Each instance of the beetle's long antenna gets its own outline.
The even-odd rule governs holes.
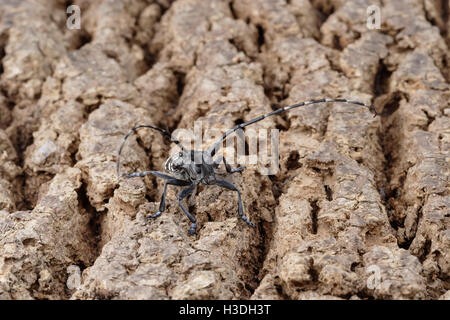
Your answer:
[[[171,142],[174,142],[178,146],[184,151],[186,151],[180,142],[170,134],[167,130],[157,127],[150,125],[138,125],[133,128],[129,130],[129,132],[125,135],[122,143],[119,149],[118,154],[117,164],[116,167],[117,177],[120,178],[119,172],[120,162],[120,157],[125,143],[129,136],[138,129],[143,128],[148,128],[156,130],[160,132],[165,136],[169,138]]]
[[[357,101],[338,98],[335,99],[325,98],[321,99],[302,102],[278,109],[260,116],[249,121],[244,123],[239,124],[225,132],[223,135],[207,152],[212,156],[219,150],[222,143],[227,136],[238,130],[255,123],[260,121],[270,116],[276,115],[285,111],[287,111],[295,108],[313,104],[331,102],[339,102],[353,104],[367,107],[371,111],[374,113],[374,116],[378,115],[375,108],[373,106]]]

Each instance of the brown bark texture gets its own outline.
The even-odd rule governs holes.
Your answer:
[[[98,0],[2,0],[0,4],[0,299],[450,299],[450,40],[450,0]],[[251,228],[237,216],[237,193],[217,186],[199,186],[196,196],[184,203],[198,220],[197,235],[188,235],[190,222],[177,205],[178,186],[168,186],[165,212],[155,220],[145,218],[158,210],[164,182],[153,177],[116,179],[117,151],[127,131],[137,124],[153,124],[174,131],[193,128],[195,122],[218,133],[280,107],[302,101],[327,97],[357,100],[374,105],[379,115],[375,117],[364,107],[342,103],[322,103],[299,108],[264,120],[247,129],[279,129],[279,172],[265,176],[257,165],[249,165],[243,172],[224,176],[241,191],[245,213],[256,226]],[[128,139],[121,158],[121,172],[159,170],[177,147],[154,130],[142,129]],[[81,29],[68,29],[66,5],[78,5],[81,15]],[[370,5],[379,9],[380,29],[368,26]],[[214,140],[205,139],[205,147]]]

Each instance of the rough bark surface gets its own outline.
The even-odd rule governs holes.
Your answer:
[[[450,299],[450,50],[449,2],[428,0],[270,0],[134,0],[70,1],[81,8],[82,21],[80,31],[66,28],[66,0],[7,0],[0,3],[0,299]],[[363,107],[340,103],[314,104],[260,122],[251,129],[279,129],[280,171],[275,175],[263,175],[257,165],[226,177],[241,190],[245,213],[257,227],[251,229],[238,217],[236,193],[214,186],[200,187],[188,207],[198,220],[197,236],[188,236],[189,221],[176,204],[180,187],[168,186],[166,210],[156,221],[145,218],[158,210],[164,182],[151,177],[118,180],[115,174],[118,148],[128,130],[138,124],[150,124],[168,128],[181,139],[185,137],[182,129],[193,129],[201,122],[203,132],[221,133],[235,125],[282,106],[321,97],[343,97],[375,105],[380,116],[375,117]],[[177,149],[157,133],[144,128],[128,139],[120,163],[123,172],[161,170],[166,159]],[[381,29],[370,30],[367,26],[367,9],[371,4],[380,7]],[[203,148],[214,141],[212,134],[205,136]]]

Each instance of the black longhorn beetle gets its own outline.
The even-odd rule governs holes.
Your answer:
[[[143,177],[147,175],[151,175],[166,180],[165,182],[158,212],[146,217],[156,218],[164,211],[167,185],[184,186],[188,186],[178,194],[178,203],[184,213],[191,222],[191,226],[189,230],[189,234],[194,235],[197,226],[195,217],[182,205],[182,200],[191,194],[199,184],[212,185],[216,185],[237,192],[238,196],[238,213],[241,219],[246,222],[249,226],[254,227],[254,225],[244,214],[240,191],[231,183],[227,181],[216,179],[215,174],[218,167],[223,160],[227,173],[232,173],[241,172],[245,167],[232,168],[226,161],[224,156],[213,158],[227,136],[238,130],[260,121],[266,118],[295,108],[318,103],[337,102],[359,105],[366,107],[376,115],[378,115],[374,107],[358,101],[343,99],[320,99],[302,102],[278,109],[262,115],[247,122],[239,124],[228,130],[209,148],[205,150],[186,150],[178,140],[173,137],[168,131],[151,125],[138,125],[131,129],[125,136],[118,152],[118,157],[116,170],[119,179],[120,156],[125,143],[128,137],[139,128],[148,128],[156,130],[167,137],[181,149],[181,152],[176,153],[166,160],[164,166],[164,170],[172,175],[157,171],[152,171],[136,172],[128,174],[125,173],[122,175],[128,178],[135,177]]]

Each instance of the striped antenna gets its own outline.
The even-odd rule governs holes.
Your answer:
[[[352,104],[363,106],[368,108],[372,112],[374,113],[374,117],[378,115],[375,108],[371,105],[368,105],[362,102],[357,101],[338,98],[323,98],[325,99],[320,99],[302,102],[278,109],[268,113],[262,115],[247,122],[239,124],[225,132],[222,136],[207,152],[213,157],[219,149],[226,137],[239,129],[242,129],[250,125],[260,121],[268,117],[282,113],[282,112],[290,110],[295,108],[318,103],[337,102]]]

